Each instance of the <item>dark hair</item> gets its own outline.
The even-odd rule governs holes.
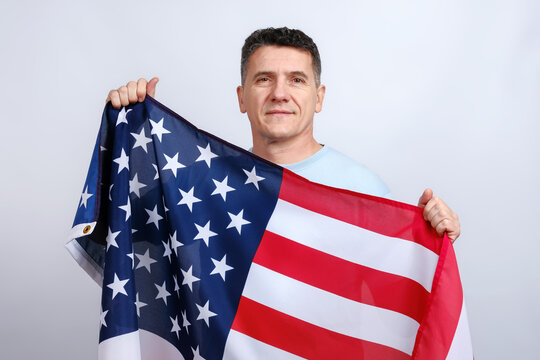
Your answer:
[[[263,46],[284,46],[291,47],[306,51],[311,54],[316,83],[320,84],[321,64],[320,57],[317,46],[310,37],[300,30],[296,29],[290,29],[286,27],[279,28],[269,28],[256,30],[246,39],[242,48],[241,59],[241,80],[244,85],[247,68],[247,64],[250,56],[259,48]]]

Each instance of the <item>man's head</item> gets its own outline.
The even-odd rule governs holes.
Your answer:
[[[242,48],[241,59],[241,81],[243,85],[245,82],[247,67],[251,55],[258,49],[263,46],[291,47],[308,52],[311,56],[313,69],[315,76],[316,84],[320,85],[321,67],[321,61],[317,46],[310,37],[300,30],[283,27],[281,28],[269,28],[256,30],[246,39]]]
[[[320,59],[316,46],[310,38],[300,31],[282,28],[280,29],[265,29],[256,31],[247,39],[242,51],[242,85],[237,88],[240,111],[247,114],[251,124],[253,140],[253,152],[272,161],[286,163],[303,160],[318,150],[320,146],[313,137],[313,115],[321,110],[326,87],[319,82],[320,72]],[[278,159],[270,154],[278,152],[284,155]]]

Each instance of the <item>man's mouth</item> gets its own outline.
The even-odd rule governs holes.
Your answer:
[[[267,113],[265,114],[269,115],[288,115],[293,114],[293,112],[286,110],[273,110],[265,112]]]

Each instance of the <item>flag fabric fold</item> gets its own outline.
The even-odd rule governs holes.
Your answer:
[[[145,101],[119,110],[106,106],[67,248],[77,261],[102,288],[99,359],[473,359],[463,294],[453,247],[447,237],[441,238],[423,221],[421,209],[406,204],[313,183],[197,128],[152,98],[148,97]]]

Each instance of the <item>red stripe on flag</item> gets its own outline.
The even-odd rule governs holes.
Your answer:
[[[284,168],[279,198],[296,205],[307,209],[363,228],[386,236],[395,237],[416,242],[438,254],[442,243],[442,238],[438,236],[435,230],[427,224],[422,215],[422,209],[414,206],[397,202],[387,199],[331,187],[311,182]]]
[[[366,304],[398,312],[410,317],[420,323],[425,314],[429,293],[418,283],[408,278],[376,270],[356,264],[295,242],[266,230],[255,256],[253,262],[289,277],[343,297]]]
[[[435,274],[431,296],[426,316],[420,326],[413,353],[413,359],[420,360],[445,359],[451,346],[460,316],[463,302],[463,294],[455,253],[448,237],[445,235],[437,269]]]
[[[410,356],[400,351],[378,344],[337,333],[311,324],[275,310],[242,296],[235,319],[232,325],[232,329],[265,343],[299,356],[311,359],[376,359],[399,360],[410,359]]]

